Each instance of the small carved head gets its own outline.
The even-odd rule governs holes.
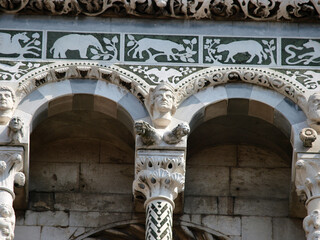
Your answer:
[[[166,113],[170,112],[172,114],[171,115],[175,113],[176,109],[175,103],[174,90],[170,85],[165,83],[161,83],[154,89],[150,90],[150,107],[151,113],[152,115],[154,111],[157,111],[161,113]]]
[[[6,86],[1,86],[0,89],[0,110],[9,110],[13,109],[14,104],[15,100],[15,96],[13,90],[10,88]]]
[[[308,100],[308,118],[313,121],[318,122],[320,122],[320,92],[317,92],[310,96]]]
[[[10,129],[14,132],[17,132],[22,129],[24,124],[21,118],[19,117],[13,117],[10,121],[9,125]]]

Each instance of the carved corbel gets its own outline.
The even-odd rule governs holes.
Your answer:
[[[0,147],[0,239],[9,240],[13,240],[14,238],[15,214],[12,205],[15,197],[14,190],[14,186],[22,187],[25,183],[25,175],[21,172],[20,172],[23,168],[23,148],[19,147]]]
[[[314,129],[310,128],[305,128],[301,130],[300,135],[299,135],[301,140],[303,143],[304,147],[306,147],[311,148],[313,143],[317,138],[317,133]]]
[[[137,154],[135,179],[133,183],[133,188],[134,194],[137,199],[145,199],[144,205],[146,209],[146,239],[165,239],[172,240],[172,225],[173,211],[175,206],[174,201],[180,192],[184,190],[185,178],[185,160],[184,151],[137,150]]]
[[[298,154],[298,160],[295,165],[296,169],[296,174],[295,178],[296,190],[301,199],[305,200],[305,204],[308,212],[308,216],[304,219],[303,224],[304,229],[306,234],[307,240],[311,240],[318,239],[320,231],[320,154]]]
[[[24,127],[23,129],[24,124],[21,118],[19,117],[14,117],[10,120],[9,124],[9,128],[8,135],[10,139],[10,143],[8,144],[17,144],[21,143],[21,141],[24,135]]]

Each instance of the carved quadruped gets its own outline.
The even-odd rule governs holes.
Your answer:
[[[163,140],[168,144],[176,144],[180,142],[184,136],[188,135],[190,132],[190,128],[188,124],[184,123],[181,123],[171,131],[167,132],[164,133]]]
[[[133,190],[135,198],[145,200],[144,204],[146,209],[146,239],[165,239],[172,240],[172,226],[173,210],[175,206],[174,201],[177,198],[178,194],[184,190],[185,178],[185,155],[184,151],[152,150],[138,150],[136,153],[135,178],[133,185]]]
[[[320,5],[317,1],[309,0],[294,0],[286,1],[272,0],[268,1],[260,0],[218,0],[214,1],[206,0],[196,0],[191,2],[183,0],[115,0],[107,1],[93,0],[89,2],[85,2],[78,0],[74,0],[56,1],[52,0],[48,1],[44,0],[19,0],[15,1],[4,1],[0,2],[0,10],[9,13],[26,12],[30,12],[41,14],[49,12],[54,15],[77,15],[82,14],[90,16],[106,15],[110,16],[121,13],[137,16],[144,16],[193,19],[225,19],[238,20],[248,19],[258,21],[300,20],[305,20],[318,19],[320,12]]]
[[[298,160],[295,165],[295,180],[296,190],[301,199],[305,201],[306,207],[308,211],[308,216],[304,219],[303,224],[304,229],[306,233],[307,240],[311,240],[318,239],[320,231],[320,154],[316,153],[298,153],[297,158]]]
[[[135,122],[135,133],[140,136],[141,141],[144,145],[148,146],[152,145],[159,144],[161,140],[161,135],[157,132],[155,128],[154,128],[148,123],[144,121],[139,121]]]
[[[22,187],[25,183],[25,175],[21,172],[23,168],[23,155],[24,151],[22,147],[0,147],[0,239],[9,240],[13,240],[14,236],[15,216],[12,204],[15,197],[14,190],[14,186]]]

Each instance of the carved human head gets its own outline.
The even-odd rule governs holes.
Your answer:
[[[174,92],[173,88],[169,85],[165,83],[160,83],[156,88],[152,90],[150,90],[151,105],[152,111],[150,112],[157,111],[162,113],[166,113],[169,112],[172,114],[174,114],[176,110]]]
[[[0,204],[0,239],[5,239],[5,240],[9,239],[13,239],[14,235],[14,230],[15,218],[12,207],[8,205],[2,204]]]
[[[9,110],[13,109],[14,104],[15,100],[15,96],[13,90],[10,88],[5,86],[1,86],[0,89],[0,110]]]
[[[22,119],[19,117],[13,117],[10,121],[9,126],[12,131],[17,131],[21,130],[24,124],[23,123]]]

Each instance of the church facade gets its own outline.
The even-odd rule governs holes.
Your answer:
[[[320,114],[319,71],[320,55],[319,22],[320,6],[316,1],[302,0],[285,1],[265,0],[94,0],[90,1],[74,0],[20,0],[0,2],[0,240],[196,240],[285,240],[320,239],[320,193],[319,184],[320,156]]]

